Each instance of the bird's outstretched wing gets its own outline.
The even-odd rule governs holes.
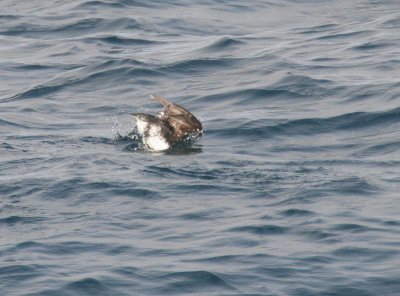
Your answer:
[[[202,131],[202,125],[200,121],[190,112],[184,108],[178,105],[173,103],[162,97],[157,95],[150,95],[150,97],[154,99],[160,103],[164,106],[164,110],[158,114],[158,118],[165,120],[177,131],[181,131],[182,136],[186,134],[201,133]]]

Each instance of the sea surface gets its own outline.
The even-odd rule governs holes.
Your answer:
[[[70,0],[0,0],[0,296],[143,295],[286,295],[371,296],[400,295],[400,1],[356,0],[251,0],[162,0]],[[192,145],[180,145],[162,153],[149,152],[141,144],[131,112],[155,113],[162,108],[148,94],[158,94],[190,110],[204,123],[205,135]]]

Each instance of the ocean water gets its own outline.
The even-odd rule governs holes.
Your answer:
[[[238,1],[184,0],[153,1],[137,0],[33,0],[29,1],[1,0],[0,6],[0,295],[60,296],[85,295],[379,295],[400,295],[400,2],[371,0],[337,1],[301,0]],[[164,153],[151,153],[142,148],[138,137],[129,137],[135,126],[129,112],[157,112],[161,107],[149,98],[150,93],[161,95],[187,108],[200,118],[205,128],[205,135],[191,146],[181,145]]]

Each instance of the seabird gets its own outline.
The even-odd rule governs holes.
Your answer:
[[[150,97],[156,100],[164,106],[163,110],[156,113],[156,115],[152,115],[143,113],[130,113],[135,117],[138,131],[144,143],[148,149],[155,151],[161,151],[169,149],[180,141],[187,139],[195,139],[203,135],[202,124],[192,113],[180,106],[171,102],[160,96],[156,95],[150,95]]]

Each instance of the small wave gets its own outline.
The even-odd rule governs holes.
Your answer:
[[[296,260],[300,263],[296,264],[301,266],[303,265],[314,264],[330,264],[335,262],[335,259],[331,256],[313,255],[307,254],[303,257],[301,257]]]
[[[126,4],[125,6],[121,1],[111,3],[109,2],[100,1],[96,0],[98,1],[87,1],[83,3],[82,3],[75,7],[76,11],[78,9],[87,9],[87,8],[91,9],[95,9],[100,8],[98,9],[105,8],[126,8]]]
[[[8,293],[5,291],[12,291],[11,287],[7,287],[9,283],[12,283],[17,280],[20,288],[21,283],[32,281],[36,278],[42,276],[48,272],[49,266],[37,264],[13,264],[5,265],[3,261],[0,267],[0,281],[1,279],[0,287],[2,291],[9,295],[15,293]],[[16,295],[19,294],[20,290],[14,294]]]
[[[21,224],[27,224],[34,223],[45,220],[47,218],[41,217],[31,217],[17,216],[13,215],[15,216],[11,216],[4,218],[0,218],[0,224],[10,225]]]
[[[202,48],[201,50],[209,52],[213,52],[217,51],[218,52],[222,50],[226,50],[229,49],[234,48],[243,44],[244,44],[244,42],[234,38],[227,37],[223,37],[213,42],[213,43]]]
[[[212,72],[217,70],[215,69],[221,69],[231,67],[235,62],[236,64],[236,59],[226,58],[219,58],[215,59],[209,58],[199,58],[197,59],[193,59],[176,62],[171,64],[159,67],[158,69],[165,72],[169,74],[175,73],[190,74],[188,73]]]
[[[336,224],[332,229],[332,230],[341,232],[342,234],[343,232],[358,233],[367,232],[373,230],[372,228],[357,224]]]
[[[172,32],[177,34],[177,36],[186,34],[191,35],[200,35],[198,36],[214,33],[212,29],[208,26],[203,26],[201,22],[197,22],[193,20],[190,20],[186,18],[172,18],[162,19],[162,17],[157,25],[159,32],[165,32],[165,28],[168,28],[168,32]],[[160,0],[159,5],[165,5],[166,7],[174,4],[165,0],[162,4]]]
[[[101,137],[97,137],[87,136],[82,138],[81,137],[81,141],[94,144],[107,144],[114,145],[115,143],[115,141],[109,138]]]
[[[108,115],[113,113],[115,114],[120,110],[116,107],[111,105],[100,105],[102,106],[91,107],[87,109],[86,110],[87,113],[92,113],[96,114],[103,113]]]
[[[321,288],[317,294],[318,295],[343,296],[344,295],[356,295],[371,296],[375,296],[376,294],[376,289],[372,287],[373,288],[353,287],[349,287],[348,284],[343,284],[337,283],[332,285],[325,285],[328,286],[322,289]],[[303,295],[312,295],[313,293],[312,291],[308,290],[302,292]],[[380,295],[386,295],[383,293],[379,292]],[[378,290],[382,291],[382,287]],[[353,285],[357,285],[356,283]],[[389,295],[391,294],[386,294]]]
[[[80,36],[91,33],[95,33],[100,31],[105,32],[114,32],[118,30],[137,30],[141,28],[141,26],[137,21],[132,18],[122,17],[123,18],[112,19],[94,18],[80,19],[80,20],[56,26],[39,25],[24,23],[9,27],[6,30],[0,31],[1,35],[11,36],[34,37],[38,37],[43,38],[44,36],[51,37],[73,37]]]
[[[196,221],[206,221],[212,218],[213,218],[214,211],[210,210],[205,211],[207,212],[200,212],[196,211],[196,212],[185,213],[180,215],[180,218],[191,221],[191,220]]]
[[[368,41],[370,42],[363,43],[363,44],[352,47],[353,50],[364,51],[381,50],[383,49],[394,45],[395,44],[383,41]]]
[[[297,232],[302,236],[305,236],[307,241],[315,241],[321,243],[330,244],[335,243],[340,241],[337,234],[325,231],[318,229],[314,229],[310,230],[305,230]]]
[[[11,150],[15,150],[14,146],[8,143],[4,143],[6,142],[0,144],[0,149]]]
[[[387,260],[392,260],[398,257],[399,253],[396,247],[392,248],[361,247],[351,246],[345,246],[332,250],[331,254],[337,258],[351,258],[359,260],[363,260],[365,262],[371,262],[380,263]]]
[[[336,41],[339,39],[339,40],[344,39],[350,39],[357,38],[370,35],[370,34],[374,32],[370,30],[362,30],[358,31],[354,31],[352,32],[340,33],[330,34],[318,37],[317,40],[330,40],[332,39]]]
[[[57,76],[47,82],[37,85],[12,96],[0,100],[1,103],[6,103],[35,98],[44,98],[51,99],[50,95],[53,95],[67,88],[76,87],[82,85],[91,85],[92,89],[98,87],[103,87],[106,85],[113,84],[125,76],[147,76],[151,77],[161,75],[160,72],[143,67],[137,66],[139,63],[133,60],[124,60],[110,61],[105,62],[91,66],[81,67],[77,69],[71,70]]]
[[[300,209],[292,208],[280,212],[281,215],[287,217],[302,217],[311,216],[315,215],[315,213],[311,211]]]
[[[21,181],[16,184],[6,184],[2,186],[0,186],[0,193],[4,196],[12,196],[15,198],[20,198],[25,196],[29,196],[34,197],[38,195],[43,191],[43,187],[37,184],[41,183],[39,181],[30,179],[32,180],[25,180]],[[9,167],[15,167],[15,163],[13,164],[14,165],[10,164],[1,163],[2,167],[6,168]],[[28,160],[24,159],[26,160],[22,163],[24,164]]]
[[[376,144],[369,145],[366,147],[364,147],[358,151],[354,153],[354,156],[361,157],[359,156],[367,157],[374,156],[389,155],[393,153],[398,153],[400,150],[400,141],[388,141],[388,142]]]
[[[20,16],[14,15],[0,15],[0,21],[4,21],[2,20],[8,21],[15,20],[19,19]]]
[[[346,257],[369,257],[374,254],[378,250],[373,250],[369,248],[351,247],[342,247],[337,249],[336,249],[331,253],[335,256]]]
[[[17,250],[19,249],[40,248],[44,246],[44,244],[33,241],[24,241],[26,242],[22,242],[16,245],[13,249]]]
[[[62,89],[66,87],[66,85],[60,84],[61,85],[47,86],[41,85],[35,86],[27,90],[20,93],[7,98],[1,100],[0,102],[5,103],[13,102],[15,101],[34,98],[43,97],[57,92],[62,90]]]
[[[330,93],[334,92],[335,85],[333,81],[328,79],[319,79],[313,78],[309,76],[303,75],[297,75],[289,73],[282,78],[270,85],[271,88],[290,91],[297,94],[302,94],[302,96],[311,96],[319,99],[326,96]]]
[[[196,291],[201,291],[205,292],[207,291],[211,291],[215,292],[215,289],[232,290],[236,290],[236,288],[225,280],[221,275],[208,271],[201,270],[197,271],[188,271],[174,272],[168,273],[159,277],[160,280],[166,282],[166,286],[160,290],[164,293],[181,293],[183,292],[188,293]]]
[[[15,64],[17,65],[13,65],[13,68],[18,70],[27,71],[32,71],[47,70],[51,70],[58,69],[61,67],[66,67],[63,65],[53,65],[35,64]],[[70,69],[72,69],[68,66],[65,66]]]
[[[400,26],[400,17],[396,15],[397,16],[391,17],[389,17],[389,19],[384,21],[382,24],[382,26],[390,29],[394,29],[397,30]]]
[[[273,267],[258,267],[253,269],[253,271],[257,274],[265,276],[269,278],[277,279],[288,278],[295,276],[298,272],[298,269],[294,267],[295,268],[291,268],[275,266]]]
[[[387,127],[393,124],[397,124],[400,112],[400,108],[379,112],[355,112],[327,118],[309,118],[299,119],[281,122],[275,125],[271,124],[271,120],[261,119],[253,120],[243,123],[239,126],[233,124],[233,128],[208,129],[208,133],[213,134],[217,134],[221,136],[236,137],[234,136],[249,138],[270,138],[275,136],[308,135],[313,135],[327,133],[332,133],[338,131],[346,131],[367,130],[373,127]]]
[[[366,180],[362,178],[354,176],[354,177],[345,178],[337,180],[328,181],[318,185],[318,188],[321,188],[324,194],[330,193],[340,195],[351,195],[366,196],[370,196],[375,193],[380,191],[380,188],[372,184]]]
[[[289,90],[285,89],[273,88],[247,88],[249,89],[236,90],[215,95],[211,95],[207,96],[201,98],[202,102],[206,102],[211,103],[218,102],[218,106],[222,102],[228,102],[233,105],[242,106],[256,105],[263,102],[267,100],[277,100],[298,98],[304,98],[308,97],[304,94]]]
[[[100,280],[93,278],[85,278],[69,283],[63,287],[63,291],[72,291],[75,293],[81,294],[98,295],[113,295],[115,291],[112,290],[114,289],[109,288],[107,284],[106,284]]]
[[[214,180],[218,178],[223,172],[219,169],[209,170],[206,171],[199,168],[174,168],[162,166],[158,166],[150,165],[151,166],[146,166],[143,172],[147,174],[155,175],[167,177],[194,178],[204,180]]]
[[[311,27],[295,29],[298,31],[303,34],[312,34],[324,32],[333,30],[334,29],[338,28],[338,24],[334,23],[329,23],[325,24]]]
[[[325,79],[316,79],[306,76],[289,74],[264,88],[254,88],[238,89],[221,93],[201,97],[201,100],[207,102],[212,103],[226,101],[231,104],[247,106],[251,104],[257,105],[265,103],[265,100],[277,101],[286,100],[313,100],[317,98],[319,99],[337,91],[337,87],[333,81]]]
[[[231,228],[230,231],[235,232],[242,232],[254,234],[259,235],[270,235],[283,234],[287,232],[287,228],[275,225],[262,225],[260,226],[243,226]]]
[[[77,10],[84,9],[96,10],[109,8],[114,9],[128,9],[132,7],[158,8],[160,8],[160,5],[166,4],[164,3],[152,3],[147,1],[133,0],[120,0],[112,2],[107,2],[98,0],[94,0],[92,1],[86,1],[78,5],[73,9]]]
[[[12,122],[13,121],[9,121],[2,119],[0,119],[0,127],[17,128],[31,129],[30,128],[29,126],[18,123]]]
[[[146,45],[144,46],[160,43],[160,42],[147,39],[131,38],[124,37],[113,35],[109,35],[111,36],[97,37],[90,37],[84,40],[87,42],[101,42],[114,45],[123,46],[133,46]]]
[[[71,178],[60,181],[54,181],[48,180],[48,184],[45,192],[42,192],[41,197],[48,199],[71,199],[78,203],[91,200],[94,198],[98,199],[102,198],[106,199],[111,196],[124,196],[142,199],[143,198],[147,199],[152,198],[159,198],[162,196],[158,191],[145,188],[136,182],[115,181],[105,182],[107,183],[86,180],[83,178]],[[121,165],[117,166],[121,168]]]
[[[400,226],[400,221],[385,221],[382,223],[386,226],[391,226],[395,227]]]

